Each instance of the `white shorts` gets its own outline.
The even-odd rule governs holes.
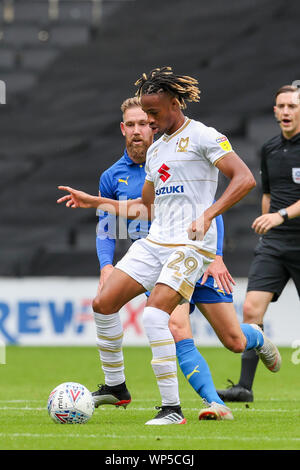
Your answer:
[[[171,246],[164,246],[151,242],[146,239],[141,239],[134,242],[124,257],[117,263],[115,267],[123,271],[142,285],[147,291],[151,291],[157,282],[168,285],[180,294],[186,301],[190,301],[196,283],[200,278],[212,260],[199,253],[196,249],[189,245]]]

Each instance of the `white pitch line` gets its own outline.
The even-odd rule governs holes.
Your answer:
[[[17,400],[0,400],[0,403],[30,403],[43,402],[43,400],[39,399],[40,400],[35,399],[37,400],[31,400],[33,399],[29,400],[23,399],[24,400],[18,399],[19,400],[15,399]]]
[[[230,408],[234,412],[244,412],[249,413],[247,412],[268,413],[274,413],[278,412],[283,413],[298,413],[300,410],[278,409],[268,409],[242,408]],[[13,411],[47,411],[47,407],[20,407],[0,406],[0,410]],[[130,410],[135,411],[153,411],[152,408],[144,408],[138,407],[140,408],[131,407]],[[198,412],[203,408],[199,407],[200,408],[185,408],[185,410]],[[112,411],[112,408],[102,408],[98,411],[101,412]]]
[[[124,439],[124,435],[108,434],[73,434],[75,433],[62,435],[63,434],[56,434],[20,433],[0,433],[0,438],[58,438],[56,437],[63,438],[84,438],[88,439],[92,438],[99,439],[99,437],[103,438],[114,439]],[[295,437],[287,438],[277,437],[271,438],[267,436],[252,437],[230,436],[190,436],[189,440],[203,441],[212,440],[227,440],[246,441],[252,441],[281,442],[300,442],[300,437]],[[158,436],[140,435],[126,435],[132,439],[148,439],[152,437],[154,439]],[[182,436],[171,436],[163,435],[160,439],[182,440]]]
[[[43,407],[44,408],[28,407],[12,407],[6,406],[8,407],[0,407],[0,410],[5,410],[14,411],[18,410],[19,411],[47,411],[47,408]]]

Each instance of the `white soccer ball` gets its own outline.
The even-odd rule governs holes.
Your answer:
[[[86,423],[92,416],[94,412],[94,401],[91,392],[82,384],[74,382],[66,382],[59,385],[50,393],[47,406],[50,417],[57,423],[67,423],[71,424],[80,423]]]

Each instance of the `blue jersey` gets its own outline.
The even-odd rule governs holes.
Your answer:
[[[99,183],[99,189],[102,196],[108,198],[116,200],[129,199],[136,199],[141,197],[142,190],[145,180],[145,163],[138,164],[132,161],[125,150],[123,156],[102,174]],[[115,249],[115,242],[117,234],[117,218],[113,215],[99,211],[99,223],[97,229],[97,238],[96,242],[97,248],[97,252],[101,268],[108,264],[113,264],[114,253]],[[126,221],[128,234],[132,241],[141,238],[145,238],[148,234],[150,222],[143,220],[128,220]]]

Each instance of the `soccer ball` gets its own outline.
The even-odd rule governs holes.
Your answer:
[[[68,424],[86,423],[92,416],[94,412],[94,401],[91,393],[84,385],[74,382],[66,382],[59,385],[50,393],[47,406],[50,417],[57,423],[70,423]]]

